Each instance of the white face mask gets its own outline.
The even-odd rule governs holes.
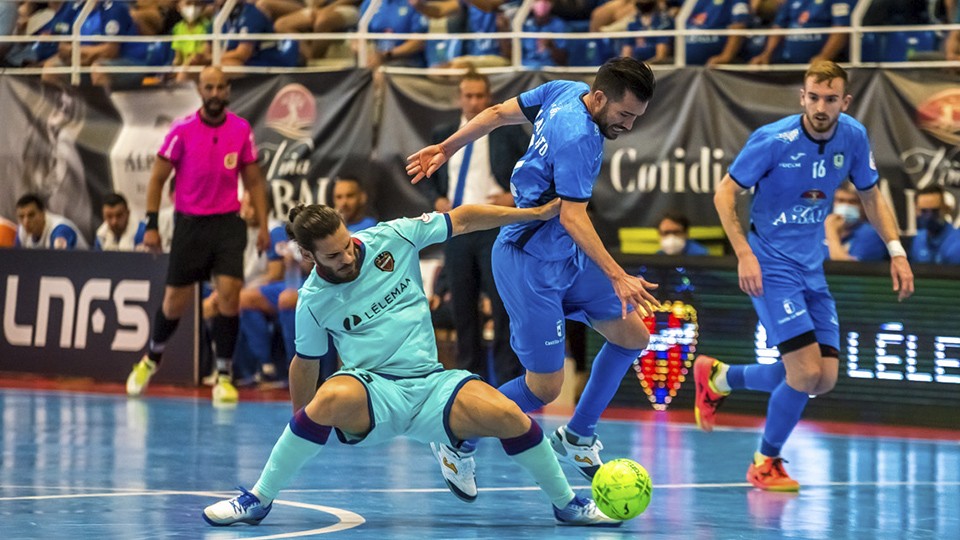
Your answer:
[[[195,5],[187,5],[179,9],[181,15],[188,23],[192,23],[196,21],[202,13],[202,7]]]
[[[677,235],[670,234],[662,237],[660,243],[662,251],[667,255],[678,255],[684,250],[686,243],[686,239]]]
[[[844,203],[835,203],[833,212],[843,217],[845,224],[849,225],[855,223],[860,220],[860,209],[855,205]]]

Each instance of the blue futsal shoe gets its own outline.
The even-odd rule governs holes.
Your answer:
[[[231,499],[218,502],[205,508],[202,515],[204,520],[212,526],[227,526],[237,523],[244,523],[257,526],[268,514],[272,508],[272,503],[264,506],[256,496],[240,486],[241,495]]]
[[[600,511],[592,499],[575,495],[574,499],[562,509],[553,506],[554,514],[558,525],[569,526],[619,527],[623,521],[613,519],[607,516]]]

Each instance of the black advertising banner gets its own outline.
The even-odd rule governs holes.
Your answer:
[[[374,96],[371,73],[365,69],[340,72],[246,77],[232,82],[232,109],[250,122],[254,129],[259,151],[260,165],[268,182],[276,215],[284,219],[287,211],[298,202],[311,203],[328,203],[330,181],[339,176],[358,178],[371,192],[371,200],[376,201],[376,183],[371,175],[370,158],[373,151]]]
[[[123,382],[146,348],[154,314],[162,302],[168,256],[136,253],[0,249],[0,295],[3,325],[0,341],[0,371],[36,373],[52,376],[91,377],[98,380]],[[167,346],[162,368],[153,379],[157,383],[196,384],[197,331],[195,309],[187,312]]]

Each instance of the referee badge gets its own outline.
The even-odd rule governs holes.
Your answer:
[[[227,169],[232,169],[236,168],[238,160],[238,155],[235,151],[227,154],[224,158],[224,167]]]
[[[375,266],[382,271],[387,272],[392,272],[394,269],[394,257],[388,250],[377,255],[374,262]]]

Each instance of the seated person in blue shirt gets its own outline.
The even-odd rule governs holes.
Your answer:
[[[451,33],[464,32],[473,33],[496,32],[500,30],[509,31],[504,21],[502,28],[498,27],[498,13],[505,0],[410,0],[410,4],[426,17],[437,18],[462,16],[464,27],[457,29],[450,29]],[[467,40],[451,39],[443,47],[443,58],[437,58],[432,64],[442,67],[466,68],[495,67],[510,65],[505,48],[498,39],[477,39]]]
[[[268,66],[293,67],[297,65],[298,58],[282,52],[277,41],[263,40],[248,40],[232,39],[227,42],[221,60],[223,66]],[[274,32],[273,22],[250,1],[238,0],[223,27],[223,34],[265,34]],[[212,59],[205,53],[198,53],[193,56],[188,65],[198,66],[209,65]],[[226,0],[216,0],[217,9],[221,9]]]
[[[88,245],[75,224],[63,216],[46,211],[44,201],[37,194],[26,194],[16,201],[16,213],[19,224],[15,244],[16,248],[39,249],[87,249]]]
[[[673,48],[673,38],[668,36],[658,37],[640,37],[623,40],[621,48],[621,57],[631,57],[649,64],[661,64],[670,62]],[[636,18],[627,27],[627,31],[655,31],[670,30],[674,28],[674,21],[664,12],[658,9],[657,0],[637,0],[636,4],[638,11]]]
[[[522,42],[522,62],[524,66],[536,67],[547,66],[563,66],[567,64],[568,53],[566,40],[560,39],[525,38]],[[561,33],[570,31],[567,23],[558,17],[551,14],[554,0],[535,0],[531,12],[532,16],[524,22],[523,31],[528,32],[550,32]]]
[[[427,33],[427,23],[425,17],[415,9],[415,2],[408,0],[382,0],[379,8],[370,21],[368,31],[379,33]],[[426,67],[424,54],[425,44],[423,40],[411,39],[389,39],[387,40],[375,40],[373,53],[368,58],[368,67],[375,68],[384,65],[410,67]],[[364,0],[360,12],[365,14],[372,0]]]
[[[845,33],[823,34],[802,34],[769,36],[763,52],[751,59],[749,64],[760,65],[784,63],[791,64],[805,64],[823,60],[839,61],[845,56],[849,35]],[[840,27],[849,26],[853,0],[791,0],[782,4],[777,14],[773,27],[787,29]]]
[[[880,261],[889,260],[888,250],[879,234],[866,220],[861,201],[853,185],[849,182],[845,182],[835,191],[833,213],[827,216],[824,222],[825,232],[825,258],[830,260],[849,261]]]
[[[694,240],[689,239],[689,219],[684,215],[675,211],[669,211],[662,218],[657,227],[660,238],[661,249],[656,253],[660,255],[672,255],[703,256],[709,254],[706,247]]]
[[[80,30],[81,36],[136,36],[138,32],[129,13],[127,6],[121,2],[105,1],[97,4],[84,21]],[[132,54],[138,44],[113,42],[101,42],[85,40],[80,43],[80,66],[91,66],[96,62]],[[70,35],[73,24],[86,2],[80,1],[70,3],[64,2],[48,25],[49,31],[41,32],[55,35]],[[39,54],[38,60],[44,60],[44,68],[53,68],[67,66],[72,62],[72,44],[68,42],[39,44],[44,51]],[[62,82],[63,74],[55,74],[45,70],[41,77],[46,83],[57,84]]]
[[[747,0],[698,0],[691,12],[686,24],[686,28],[696,30],[719,29],[746,29],[751,19],[750,8]],[[695,35],[686,37],[686,65],[705,65],[709,66],[732,63],[737,60],[744,40],[743,36]]]
[[[913,31],[864,33],[862,40],[862,60],[866,62],[882,61],[887,62],[895,62],[924,59],[924,53],[931,53],[939,47],[939,39],[936,31]],[[931,24],[933,20],[928,0],[873,0],[866,10],[862,22],[863,26],[917,26]]]
[[[918,191],[916,196],[917,233],[911,246],[910,257],[911,262],[934,263],[960,264],[960,230],[956,229],[949,221],[945,189],[939,185],[930,185]]]

